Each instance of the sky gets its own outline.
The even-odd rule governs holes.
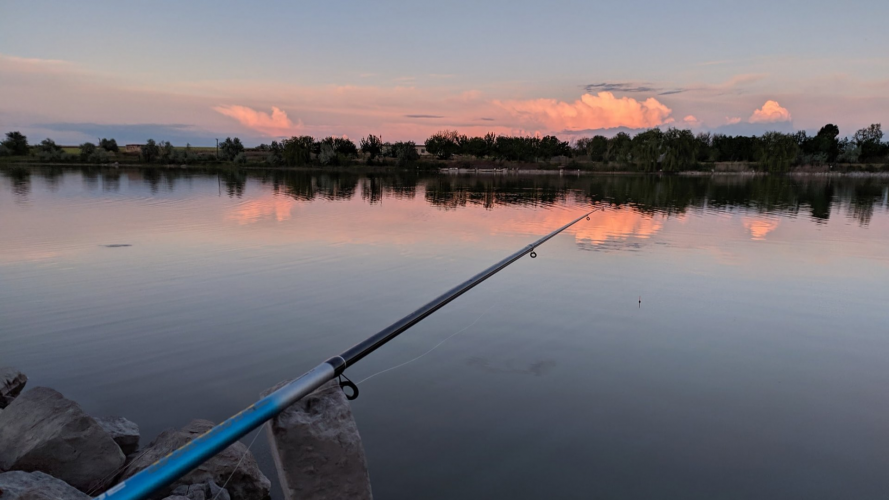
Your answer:
[[[627,0],[622,2],[523,1],[379,2],[336,1],[320,2],[16,2],[1,0],[0,5],[0,131],[21,130],[34,143],[48,136],[65,145],[114,136],[121,143],[143,143],[148,137],[177,144],[212,145],[218,137],[239,136],[248,146],[295,135],[363,137],[373,132],[385,141],[422,140],[438,130],[454,129],[466,134],[555,134],[564,139],[669,126],[734,134],[757,134],[770,130],[815,132],[826,123],[837,123],[843,136],[889,117],[889,1],[758,1],[736,2]]]

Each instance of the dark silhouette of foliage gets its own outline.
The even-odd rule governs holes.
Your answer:
[[[219,144],[219,148],[222,158],[228,161],[233,161],[239,154],[244,152],[245,149],[239,138],[236,137],[233,139],[229,137]]]
[[[108,152],[112,152],[116,153],[120,151],[117,143],[115,139],[108,139],[102,138],[99,142],[98,147]]]
[[[449,159],[460,150],[460,146],[458,142],[459,135],[456,131],[444,130],[434,134],[425,141],[426,150],[431,154],[436,156],[439,159],[445,160]]]
[[[141,161],[149,163],[155,161],[160,155],[160,149],[157,144],[153,139],[147,139],[146,144],[141,147],[140,155]]]
[[[281,153],[284,163],[289,166],[300,166],[308,164],[310,161],[314,143],[314,139],[310,136],[292,137],[282,141],[282,151]]]
[[[415,165],[419,158],[419,153],[417,152],[416,145],[413,141],[407,141],[403,142],[397,142],[391,145],[394,152],[396,160],[396,165],[399,167],[406,167]]]
[[[698,146],[698,142],[693,134],[690,130],[686,130],[671,128],[663,135],[663,156],[661,159],[661,167],[664,172],[675,172],[692,167],[696,162],[696,154]]]
[[[374,160],[382,154],[383,145],[380,137],[371,134],[360,140],[360,151],[368,157],[367,160],[368,164],[372,163]]]
[[[87,161],[90,157],[96,151],[97,147],[94,143],[86,142],[79,146],[80,148],[80,161]]]
[[[798,143],[794,135],[777,132],[767,132],[758,140],[758,156],[757,160],[762,168],[770,172],[777,173],[786,172],[795,160],[799,149]]]
[[[875,161],[886,154],[884,146],[881,142],[883,135],[881,128],[881,124],[872,124],[868,127],[860,129],[854,134],[852,139],[860,149],[860,160],[865,162]]]
[[[30,150],[26,136],[17,131],[6,132],[6,139],[1,143],[8,151],[10,155],[16,155],[16,156],[29,154]]]

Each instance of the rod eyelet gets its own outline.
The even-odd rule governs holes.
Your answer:
[[[357,399],[359,392],[357,385],[345,376],[341,374],[339,377],[339,385],[344,394],[349,401]],[[349,391],[345,390],[349,387]]]

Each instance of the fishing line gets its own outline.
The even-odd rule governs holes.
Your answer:
[[[500,303],[498,302],[493,304],[486,310],[474,321],[470,324],[447,337],[430,349],[416,357],[397,365],[373,374],[356,383],[360,384],[376,376],[396,369],[406,365],[423,357],[435,350],[447,341],[457,335],[464,332],[473,326],[487,314],[492,309]]]
[[[221,487],[212,498],[211,500],[216,500],[219,495],[220,495],[234,475],[237,470],[245,457],[254,443],[258,436],[262,431],[260,428],[255,434],[249,445],[247,447],[233,470],[229,476]]]

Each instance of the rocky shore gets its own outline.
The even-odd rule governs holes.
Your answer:
[[[210,429],[215,424],[205,420],[195,420],[179,430],[171,429],[164,431],[146,446],[140,449],[140,434],[138,425],[120,416],[93,417],[85,413],[78,404],[51,388],[37,387],[24,391],[28,376],[13,368],[0,366],[0,500],[85,500],[100,494],[113,485],[135,474]],[[170,486],[154,498],[170,500],[263,500],[269,497],[271,481],[260,471],[255,459],[244,444],[237,442]]]

